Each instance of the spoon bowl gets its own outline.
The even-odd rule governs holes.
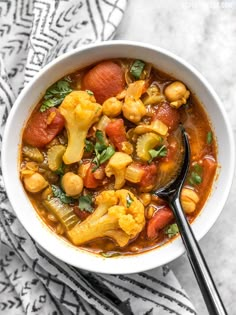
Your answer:
[[[190,161],[191,151],[187,133],[182,125],[180,125],[183,141],[184,154],[181,168],[178,173],[177,177],[166,186],[155,191],[153,194],[167,201],[175,216],[176,222],[186,250],[189,260],[206,304],[209,314],[214,315],[225,315],[227,313],[212,277],[199,245],[194,235],[190,225],[185,215],[181,204],[180,197],[181,191],[183,186],[188,172]]]

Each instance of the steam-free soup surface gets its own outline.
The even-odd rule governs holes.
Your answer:
[[[181,195],[181,203],[189,221],[193,221],[203,206],[211,190],[217,165],[216,160],[216,147],[215,138],[208,118],[203,108],[188,88],[188,83],[169,76],[141,60],[117,59],[103,61],[68,75],[49,87],[29,118],[23,131],[21,151],[21,163],[20,176],[25,189],[34,207],[45,223],[59,235],[75,245],[108,257],[138,253],[157,247],[167,242],[179,232],[172,211],[164,201],[152,194],[155,189],[164,186],[175,177],[181,165],[183,154],[181,135],[179,124],[183,124],[189,136],[191,151],[191,167]]]

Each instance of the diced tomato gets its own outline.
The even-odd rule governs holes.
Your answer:
[[[23,134],[23,141],[28,144],[37,147],[43,147],[56,137],[57,134],[63,129],[65,122],[64,118],[56,108],[52,108],[42,112],[38,112],[38,111],[33,114],[28,122]]]
[[[126,141],[127,141],[126,133],[123,119],[117,119],[115,120],[110,122],[107,126],[105,130],[105,131],[108,136],[110,140],[119,151],[122,151],[122,143]]]
[[[148,221],[147,228],[147,236],[148,238],[153,239],[157,237],[158,236],[158,232],[169,224],[171,223],[174,218],[174,215],[172,211],[169,207],[165,206],[157,211],[152,218]]]
[[[82,88],[86,90],[87,89],[93,92],[98,103],[103,103],[107,99],[111,97],[115,96],[122,91],[125,87],[125,83],[124,74],[122,68],[117,64],[112,61],[103,61],[97,65],[87,72],[83,78],[82,83]]]
[[[83,179],[84,186],[87,188],[97,188],[101,182],[101,181],[95,178],[94,175],[93,171],[92,171],[95,166],[96,165],[91,163],[90,167],[88,169],[84,178]]]
[[[76,207],[73,207],[74,212],[82,221],[86,219],[90,214],[90,213],[86,211],[80,210],[78,206],[74,206]]]
[[[157,175],[157,166],[153,163],[149,165],[143,165],[140,167],[144,170],[144,174],[142,177],[141,181],[139,185],[140,185],[140,190],[143,191],[149,191],[155,186]]]
[[[174,130],[177,128],[180,121],[180,115],[178,110],[174,108],[171,107],[168,102],[164,102],[157,110],[152,119],[153,121],[157,119],[158,119],[168,126],[170,131]]]

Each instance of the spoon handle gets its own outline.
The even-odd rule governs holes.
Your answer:
[[[209,313],[211,315],[228,315],[216,287],[208,267],[197,241],[196,240],[190,225],[183,211],[181,206],[179,197],[175,197],[170,203],[170,205],[175,215],[178,227],[187,252],[187,254],[193,270],[204,299]]]

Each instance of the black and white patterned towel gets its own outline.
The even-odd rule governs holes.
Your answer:
[[[105,275],[92,273],[80,270],[68,265],[48,254],[34,242],[24,229],[16,217],[6,195],[1,174],[0,176],[0,310],[0,314],[9,315],[35,314],[39,315],[96,314],[129,314],[188,315],[196,313],[191,303],[173,274],[167,267],[160,268],[147,272],[131,275]],[[37,72],[41,68],[55,57],[73,48],[93,42],[105,40],[112,38],[123,15],[126,5],[126,0],[0,0],[0,144],[2,139],[2,133],[10,110],[16,98],[24,86]]]

